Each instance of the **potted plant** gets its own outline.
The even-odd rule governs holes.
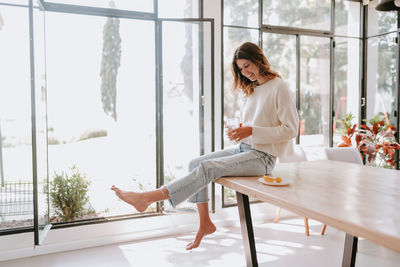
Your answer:
[[[386,122],[382,116],[378,115],[369,120],[366,124],[360,125],[358,129],[356,124],[352,124],[351,122],[354,117],[351,113],[345,115],[343,119],[341,120],[344,126],[344,130],[342,133],[342,142],[337,146],[342,147],[346,147],[353,146],[353,142],[355,139],[356,146],[367,163],[369,165],[380,167],[388,167],[390,168],[395,165],[395,150],[400,150],[400,145],[396,142],[395,137],[396,127]]]

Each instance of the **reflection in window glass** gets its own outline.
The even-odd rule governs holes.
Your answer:
[[[373,64],[368,64],[367,75],[367,120],[368,120],[378,115],[384,116],[385,120],[395,125],[395,118],[393,115],[393,110],[395,110],[395,102],[396,96],[395,92],[396,88],[396,49],[397,45],[395,42],[396,34],[390,34],[382,36],[368,39],[368,55],[367,62],[376,62]]]
[[[284,1],[278,0],[263,0],[263,24],[278,26],[282,26],[320,30],[330,31],[331,27],[331,0],[311,0],[307,1],[301,0]]]
[[[282,77],[283,80],[285,80],[293,94],[295,100],[296,84],[296,37],[293,35],[276,34],[268,33],[263,33],[263,50],[273,70],[278,72]]]
[[[155,111],[155,95],[154,22],[144,21],[55,13],[49,12],[46,17],[47,79],[48,103],[48,147],[50,180],[54,179],[54,173],[70,172],[70,167],[75,166],[91,182],[89,190],[89,217],[132,214],[135,210],[119,201],[110,191],[110,186],[114,184],[129,190],[153,190],[156,186]],[[147,211],[152,213],[157,207],[152,204]],[[120,43],[120,56],[116,52]],[[105,56],[110,54],[112,61]],[[113,79],[116,85],[113,91]],[[121,42],[116,41],[119,35]],[[111,73],[117,73],[116,77]]]
[[[304,37],[302,36],[300,40],[300,93],[300,115],[301,119],[300,124],[304,126],[300,134],[300,144],[304,146],[328,146],[329,128],[329,114],[330,68],[330,39],[317,37]]]
[[[0,6],[0,11],[3,23],[0,29],[0,71],[1,75],[0,84],[0,195],[0,229],[24,227],[33,225],[33,188],[32,165],[31,106],[30,69],[29,60],[30,56],[29,49],[29,31],[28,8]]]
[[[44,2],[66,4],[81,6],[95,7],[104,8],[112,8],[124,10],[128,10],[142,12],[147,12],[154,13],[153,1],[129,0],[48,0]]]
[[[200,86],[199,75],[199,31],[201,25],[189,23],[171,22],[164,22],[163,26],[163,127],[164,141],[164,183],[167,184],[172,181],[183,176],[187,175],[190,160],[200,156],[199,101]],[[186,202],[180,205],[191,205]]]
[[[259,27],[258,5],[259,1],[257,0],[224,0],[224,25],[244,26],[251,27]]]
[[[359,2],[343,0],[336,0],[335,5],[335,34],[340,35],[356,37],[360,37],[360,17],[361,5]]]
[[[198,0],[158,0],[158,16],[161,18],[199,18],[199,5]]]
[[[378,1],[371,1],[368,5],[368,36],[371,36],[380,34],[393,31],[396,31],[397,27],[397,12],[395,11],[387,11],[383,12],[381,11],[377,11],[376,8]]]
[[[358,123],[359,119],[359,94],[360,90],[359,77],[359,54],[360,40],[347,38],[335,38],[336,45],[334,51],[334,75],[335,79],[334,84],[334,104],[333,109],[335,112],[335,116],[333,119],[333,142],[335,147],[342,142],[341,137],[344,130],[345,130],[341,121],[346,113],[352,113],[354,116],[353,123]]]

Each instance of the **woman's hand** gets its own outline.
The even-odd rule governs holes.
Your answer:
[[[244,126],[246,127],[241,127],[233,129],[226,127],[227,129],[226,133],[230,141],[234,141],[238,142],[243,139],[251,135],[252,135],[252,127],[248,126]]]

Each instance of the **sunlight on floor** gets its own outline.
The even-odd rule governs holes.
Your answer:
[[[186,245],[194,239],[196,232],[178,236],[132,242],[45,255],[0,263],[0,266],[15,267],[25,266],[36,267],[55,267],[90,266],[103,267],[107,266],[120,267],[138,266],[189,267],[219,266],[240,267],[246,266],[243,250],[241,230],[239,224],[231,227],[217,227],[217,232],[204,238],[200,248],[190,251],[185,250]],[[254,229],[259,266],[287,267],[298,266],[317,266],[332,267],[341,266],[342,262],[344,239],[344,233],[328,226],[325,235],[320,235],[322,224],[313,220],[309,220],[310,230],[310,236],[306,236],[304,232],[303,218],[299,218],[282,220],[276,224],[272,222],[259,224],[255,223]],[[360,238],[356,266],[369,267],[396,267],[400,261],[400,254]]]

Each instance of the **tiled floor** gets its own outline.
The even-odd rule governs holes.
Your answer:
[[[4,262],[0,262],[1,267],[18,267],[22,266],[33,267],[89,267],[94,266],[98,267],[156,266],[202,267],[207,266],[226,267],[245,266],[240,228],[238,225],[233,227],[225,228],[219,227],[216,233],[204,240],[201,247],[192,251],[185,251],[186,244],[193,239],[195,233],[173,237],[132,242],[46,255]],[[344,233],[328,226],[325,236],[319,234],[322,225],[316,221],[310,220],[311,236],[305,236],[302,218],[283,220],[277,224],[271,223],[255,224],[254,228],[256,239],[258,261],[260,266],[316,266],[320,267],[341,266],[344,240]],[[400,260],[400,254],[390,250],[361,239],[357,256],[356,266],[373,267],[399,266]]]

